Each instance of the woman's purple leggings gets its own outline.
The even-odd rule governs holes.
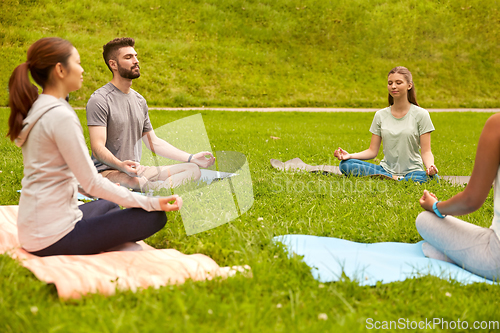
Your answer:
[[[142,209],[134,208],[121,210],[117,204],[102,199],[84,204],[78,206],[83,213],[83,217],[80,221],[76,223],[74,229],[60,240],[44,249],[30,253],[40,256],[63,255],[75,255],[96,254],[127,242],[135,242],[151,236],[163,228],[166,223],[166,214],[162,211],[158,211],[148,212]]]

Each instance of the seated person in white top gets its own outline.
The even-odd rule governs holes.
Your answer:
[[[88,101],[86,110],[92,154],[92,158],[97,169],[103,176],[114,182],[137,191],[146,190],[145,185],[150,181],[163,181],[162,187],[169,188],[178,186],[187,181],[199,179],[201,174],[199,168],[205,168],[214,164],[214,156],[209,152],[200,152],[196,154],[190,154],[177,148],[157,137],[150,122],[146,100],[138,93],[131,88],[132,80],[140,77],[140,69],[136,51],[134,49],[135,41],[131,38],[116,38],[103,46],[103,56],[106,64],[113,74],[112,81],[94,92]],[[184,163],[169,166],[153,167],[141,166],[139,163],[141,155],[141,146],[135,146],[142,139],[149,149],[161,156]]]
[[[427,211],[420,214],[416,220],[416,228],[425,241],[422,246],[423,253],[431,258],[452,262],[469,271],[486,278],[499,281],[500,277],[500,137],[500,114],[495,114],[488,119],[483,129],[477,147],[477,151],[473,171],[469,182],[464,190],[446,201],[440,202],[434,194],[425,190],[420,200],[421,206]],[[492,224],[489,229],[468,223],[452,216],[469,214],[480,208],[486,199],[495,180],[494,197],[494,214]]]
[[[135,242],[149,237],[164,227],[166,220],[165,211],[180,210],[183,200],[177,196],[155,198],[143,196],[116,185],[98,174],[90,158],[80,122],[73,109],[64,99],[70,92],[78,90],[82,86],[83,72],[78,51],[69,41],[58,38],[42,38],[29,47],[26,62],[16,67],[9,80],[9,103],[11,110],[8,137],[22,148],[24,171],[17,223],[20,244],[27,251],[39,256],[96,254],[103,251],[141,249]],[[80,205],[77,201],[78,182],[84,191],[102,199]],[[30,77],[44,90],[38,95],[38,88],[30,82]],[[119,205],[128,208],[122,210]]]

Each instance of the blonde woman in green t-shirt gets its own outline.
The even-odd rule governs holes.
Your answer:
[[[340,160],[340,170],[344,175],[361,176],[380,175],[399,180],[411,180],[423,183],[432,178],[437,178],[438,169],[434,164],[434,157],[431,150],[431,133],[434,129],[429,113],[418,105],[414,85],[410,71],[404,67],[395,67],[388,74],[389,107],[376,112],[370,130],[372,136],[369,148],[361,152],[351,154],[339,147],[333,154]],[[374,159],[378,154],[382,141],[384,142],[383,149],[384,157],[379,166],[362,160]]]

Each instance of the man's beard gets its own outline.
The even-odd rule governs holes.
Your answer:
[[[117,63],[118,67],[118,71],[121,77],[128,79],[135,79],[139,77],[140,77],[140,68],[139,65],[137,65],[131,69],[130,70],[123,67],[121,67],[119,63]],[[136,72],[132,71],[136,68],[139,69],[139,71]]]

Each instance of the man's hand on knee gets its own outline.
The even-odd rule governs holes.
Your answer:
[[[140,174],[144,167],[142,166],[137,162],[129,160],[125,160],[127,161],[122,161],[121,167],[119,171],[121,171],[132,177],[137,177],[139,173]]]
[[[190,161],[190,162],[196,164],[200,167],[205,168],[209,167],[215,163],[215,158],[211,152],[204,151],[206,152],[200,152],[196,154],[195,153]]]

